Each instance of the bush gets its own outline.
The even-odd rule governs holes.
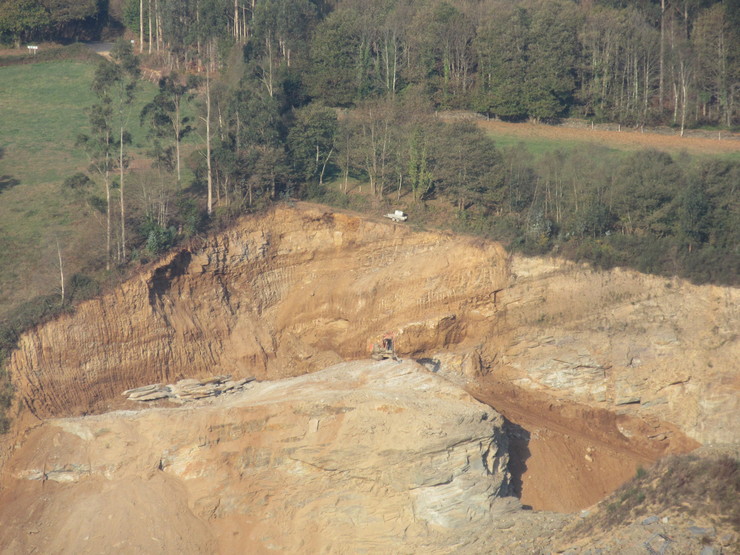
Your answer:
[[[186,238],[192,237],[203,230],[206,225],[204,214],[200,211],[196,202],[192,197],[182,196],[177,201],[178,216],[177,221],[181,227],[182,233]]]
[[[166,251],[174,245],[177,234],[175,227],[164,228],[153,220],[150,219],[145,221],[142,227],[142,233],[146,238],[145,249],[151,255],[156,256]]]
[[[69,289],[69,303],[85,300],[97,296],[100,292],[100,286],[94,279],[84,274],[76,273],[71,276],[68,287]]]

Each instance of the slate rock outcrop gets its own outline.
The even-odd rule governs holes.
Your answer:
[[[502,417],[454,385],[412,361],[347,362],[316,373],[284,380],[250,383],[251,388],[174,407],[112,412],[104,415],[49,420],[35,430],[8,463],[0,495],[0,544],[15,552],[71,550],[78,553],[115,549],[192,553],[213,552],[447,552],[475,542],[482,530],[496,527],[520,506],[515,498],[501,498],[509,494],[508,452]],[[63,515],[79,513],[89,519],[72,530]],[[138,531],[122,521],[131,511],[142,524]],[[172,513],[168,523],[155,526],[162,511]],[[100,508],[92,515],[83,505]]]

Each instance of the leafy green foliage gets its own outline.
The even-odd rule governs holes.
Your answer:
[[[36,30],[50,24],[52,20],[43,5],[38,0],[5,0],[0,5],[0,38],[11,38],[19,47],[21,41],[32,34]]]
[[[317,27],[316,33],[311,45],[311,56],[312,70],[306,77],[309,93],[331,106],[349,106],[358,98],[358,77],[355,57],[361,46],[361,38],[355,18],[347,10],[333,13]]]
[[[287,145],[290,152],[294,169],[299,176],[307,180],[317,179],[322,182],[325,171],[335,148],[334,142],[338,127],[336,113],[332,110],[316,104],[311,104],[306,107],[295,111],[295,119],[288,134]]]
[[[502,183],[502,175],[500,165],[500,157],[493,142],[476,126],[469,122],[452,123],[436,137],[432,147],[434,163],[431,169],[435,189],[454,200],[459,210],[463,210],[470,204],[485,202],[491,204],[496,202],[498,190]]]
[[[1,0],[0,5],[0,40],[13,40],[18,47],[23,40],[37,40],[41,38],[67,39],[72,35],[76,35],[78,39],[91,36],[97,31],[98,25],[97,19],[104,14],[103,4],[96,0]]]
[[[154,220],[146,220],[142,227],[142,233],[146,238],[145,249],[151,255],[156,256],[161,254],[166,251],[174,245],[177,234],[175,227],[164,228]]]

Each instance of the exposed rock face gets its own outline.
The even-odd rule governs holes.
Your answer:
[[[689,284],[622,270],[600,272],[559,260],[509,257],[497,243],[440,233],[416,232],[406,226],[303,204],[244,219],[229,230],[167,257],[100,299],[88,302],[71,314],[25,334],[9,365],[19,404],[15,432],[4,445],[22,446],[32,412],[42,419],[139,406],[122,400],[121,391],[156,383],[167,384],[219,374],[268,380],[300,375],[368,355],[370,342],[391,331],[400,357],[420,359],[429,370],[479,391],[493,381],[514,389],[503,388],[512,418],[531,409],[514,406],[527,396],[507,395],[526,388],[541,410],[534,422],[530,451],[522,444],[529,469],[545,468],[545,474],[522,484],[523,497],[553,509],[585,507],[595,500],[582,494],[563,505],[564,492],[598,490],[598,496],[633,474],[637,464],[647,464],[666,453],[690,450],[698,442],[739,440],[740,400],[739,348],[740,292],[736,289]],[[553,425],[569,445],[543,460],[537,443]],[[591,414],[587,427],[579,432],[579,449],[572,449],[572,422]],[[604,460],[638,444],[630,461],[617,467]],[[577,488],[562,480],[556,490],[547,486],[566,473],[587,477]],[[588,477],[588,472],[608,474],[609,481]],[[529,485],[539,491],[535,499],[526,496]]]
[[[76,552],[125,551],[202,553],[207,552],[448,552],[477,542],[482,530],[498,527],[511,511],[511,503],[499,498],[508,493],[507,447],[502,418],[490,408],[473,400],[467,393],[413,362],[348,362],[313,374],[285,380],[250,384],[251,389],[170,409],[115,412],[97,416],[50,420],[35,430],[7,465],[0,497],[0,545],[8,552]]]
[[[23,403],[41,417],[79,414],[93,410],[105,410],[123,390],[153,383],[171,383],[179,379],[225,374],[261,379],[293,376],[320,369],[341,361],[367,356],[369,340],[386,331],[396,332],[396,348],[405,356],[437,349],[479,344],[490,334],[495,310],[495,291],[504,287],[508,279],[507,256],[499,245],[437,233],[415,233],[405,226],[373,221],[309,206],[296,209],[283,208],[252,218],[196,248],[181,251],[102,298],[85,303],[75,313],[24,335],[9,365]]]
[[[500,295],[505,324],[494,348],[502,375],[524,387],[548,391],[555,396],[639,417],[650,426],[660,420],[670,421],[700,443],[740,441],[740,375],[737,371],[740,366],[740,290],[728,287],[695,286],[679,280],[671,280],[624,270],[596,271],[575,263],[518,258],[512,259],[510,283]],[[638,431],[626,428],[621,431],[627,437]],[[655,441],[665,439],[656,432]]]

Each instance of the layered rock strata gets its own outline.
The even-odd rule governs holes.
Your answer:
[[[586,404],[640,419],[645,423],[638,427],[626,425],[619,431],[627,438],[637,436],[650,437],[657,442],[669,439],[659,425],[660,420],[671,422],[696,441],[706,443],[740,441],[740,333],[740,289],[715,286],[696,286],[681,280],[651,276],[628,270],[597,271],[586,266],[565,261],[514,257],[510,263],[511,275],[506,288],[500,295],[500,315],[505,315],[505,323],[489,348],[488,358],[495,358],[500,377],[522,387],[547,393],[560,399]]]
[[[33,432],[7,465],[0,495],[0,544],[6,552],[177,552],[188,553],[283,552],[304,553],[363,552],[451,552],[476,543],[483,530],[511,525],[509,516],[518,503],[502,499],[509,487],[507,443],[501,416],[463,391],[411,361],[345,363],[320,372],[286,380],[250,384],[251,389],[168,409],[157,408],[47,421]]]
[[[107,295],[79,306],[76,312],[24,334],[8,366],[18,393],[17,422],[27,410],[41,418],[120,409],[120,391],[147,385],[221,374],[264,380],[298,375],[367,355],[371,342],[391,331],[398,355],[426,360],[428,367],[459,372],[461,381],[476,381],[487,372],[520,387],[630,417],[619,431],[626,439],[642,434],[667,447],[672,438],[660,423],[666,420],[699,443],[737,440],[740,415],[740,342],[740,291],[732,288],[698,285],[622,270],[600,271],[562,260],[508,256],[500,245],[469,237],[415,231],[406,225],[300,204],[241,220],[231,229],[168,256]]]
[[[293,209],[279,208],[258,217],[248,218],[228,231],[173,254],[101,298],[84,303],[75,312],[24,335],[9,365],[23,405],[42,418],[110,409],[121,391],[146,385],[221,374],[269,379],[299,375],[345,360],[366,357],[370,341],[388,331],[396,334],[396,349],[405,356],[423,353],[431,349],[464,347],[478,344],[489,336],[496,310],[496,293],[508,280],[507,257],[500,245],[445,234],[413,232],[403,225],[365,219],[309,205]]]

